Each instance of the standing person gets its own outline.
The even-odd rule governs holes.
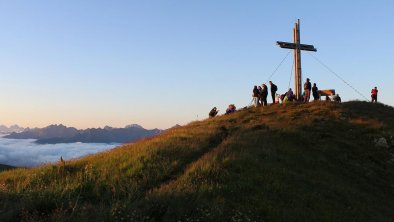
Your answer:
[[[252,94],[253,99],[252,101],[254,106],[256,107],[258,106],[259,92],[257,86],[254,86]]]
[[[307,78],[305,83],[304,84],[304,102],[309,102],[310,97],[311,85],[310,80],[311,79]]]
[[[378,90],[376,86],[371,90],[371,97],[372,99],[371,101],[373,104],[374,100],[376,104],[377,102],[377,100]]]
[[[259,96],[258,102],[259,100],[259,105],[263,104],[262,95],[263,97],[262,92],[262,87],[260,86],[258,86]]]
[[[262,102],[263,106],[267,106],[267,101],[268,91],[268,87],[264,84],[262,84],[262,89],[263,87],[262,92],[262,99],[261,104]]]
[[[334,97],[334,101],[340,103],[341,103],[341,96],[340,98],[339,94],[336,94]]]
[[[276,85],[271,82],[273,81],[269,81],[271,88],[270,87],[272,99],[272,102],[273,100],[272,104],[275,104],[275,98],[276,92],[278,89]]]
[[[219,109],[218,111],[216,107],[214,107],[209,113],[209,118],[212,118],[216,116],[219,111]]]
[[[315,101],[321,99],[319,98],[318,87],[316,85],[316,83],[314,83],[312,89],[312,93]]]

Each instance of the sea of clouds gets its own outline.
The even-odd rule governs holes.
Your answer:
[[[7,139],[0,136],[0,164],[3,164],[20,167],[30,167],[59,161],[61,155],[64,160],[73,159],[111,149],[119,145],[119,144],[90,143],[72,143],[50,144],[36,144],[34,139]]]

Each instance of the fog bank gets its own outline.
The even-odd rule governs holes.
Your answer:
[[[111,149],[119,145],[119,144],[90,143],[73,143],[51,144],[36,144],[34,139],[7,139],[0,137],[0,163],[3,164],[20,167],[30,167],[52,162],[57,162],[61,156],[66,160],[77,158],[87,155],[92,154]]]

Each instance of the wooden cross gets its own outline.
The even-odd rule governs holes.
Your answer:
[[[294,77],[295,83],[294,93],[297,100],[303,99],[302,98],[302,81],[301,60],[301,50],[309,51],[313,51],[316,52],[317,50],[313,45],[309,45],[303,44],[300,43],[300,20],[298,19],[293,30],[293,43],[277,41],[277,46],[278,44],[281,48],[294,49],[294,67],[295,79]]]

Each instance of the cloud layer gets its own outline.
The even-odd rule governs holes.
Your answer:
[[[20,167],[30,167],[52,162],[57,162],[61,155],[66,160],[77,158],[87,155],[111,149],[120,144],[87,143],[79,143],[57,144],[36,144],[34,139],[7,139],[0,137],[0,164],[3,164]]]

